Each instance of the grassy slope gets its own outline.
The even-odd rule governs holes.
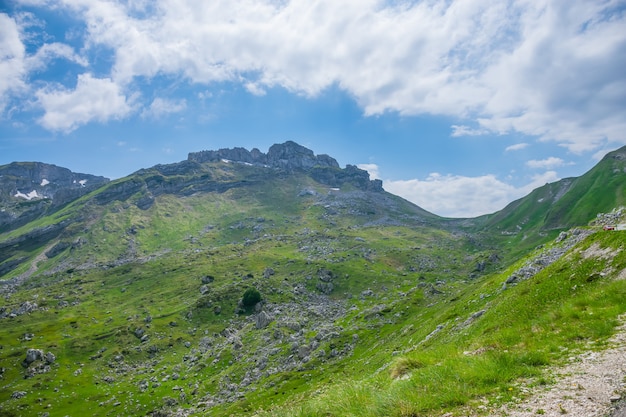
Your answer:
[[[505,258],[511,260],[518,258],[542,243],[557,236],[560,231],[576,226],[585,225],[596,217],[596,213],[609,212],[614,208],[626,204],[626,146],[606,155],[599,163],[581,177],[565,179],[539,187],[526,196],[511,203],[502,210],[491,215],[469,220],[467,228],[475,232],[483,231],[483,241],[494,247],[506,248]]]
[[[396,416],[437,415],[441,412],[470,408],[480,412],[480,405],[493,404],[523,396],[528,385],[549,383],[544,372],[546,365],[558,363],[573,351],[590,348],[601,348],[617,324],[617,316],[626,312],[626,282],[615,278],[626,267],[626,255],[623,250],[624,232],[593,234],[566,257],[547,268],[530,280],[503,291],[502,284],[514,267],[502,274],[493,275],[463,288],[457,295],[416,311],[403,323],[392,330],[393,337],[384,340],[398,350],[405,349],[402,355],[393,360],[387,349],[370,349],[361,357],[356,355],[353,362],[365,366],[356,374],[372,376],[355,380],[348,378],[328,387],[315,398],[281,410],[273,410],[266,415],[301,416]],[[586,258],[580,253],[594,244],[617,255],[610,259],[599,257]],[[387,355],[388,367],[383,366],[381,372],[374,372],[380,364],[379,355]],[[462,325],[472,314],[484,310],[484,314],[468,325]],[[439,325],[443,326],[441,331],[424,343],[425,336]],[[611,271],[603,278],[600,273]]]
[[[303,176],[295,181],[277,176],[250,191],[238,187],[223,193],[196,194],[181,198],[162,194],[149,210],[140,210],[131,203],[142,194],[104,206],[82,205],[90,196],[56,214],[67,217],[79,211],[84,221],[71,226],[64,239],[83,237],[88,244],[71,248],[40,265],[40,271],[53,271],[56,265],[86,266],[33,277],[27,288],[4,301],[9,310],[29,300],[49,309],[2,321],[5,331],[0,334],[0,367],[6,368],[0,387],[0,412],[31,416],[47,410],[51,416],[80,415],[87,403],[96,415],[138,415],[162,407],[165,398],[177,398],[181,386],[188,394],[189,404],[210,401],[228,381],[237,383],[247,376],[268,344],[274,343],[279,352],[267,356],[269,374],[255,383],[234,403],[214,404],[209,415],[249,414],[262,409],[272,409],[270,415],[416,415],[475,404],[482,398],[504,400],[520,393],[516,378],[534,376],[540,384],[542,366],[561,359],[560,345],[575,348],[589,341],[601,343],[611,331],[617,314],[624,311],[624,282],[588,278],[607,267],[608,260],[583,260],[578,254],[549,268],[536,278],[501,292],[502,283],[513,269],[469,281],[477,262],[490,257],[493,251],[465,235],[430,227],[411,217],[415,211],[397,200],[367,200],[349,188],[328,196],[328,189]],[[316,273],[321,268],[331,269],[338,277],[329,300],[346,309],[346,315],[326,324],[323,317],[301,314],[303,336],[309,345],[321,331],[316,320],[337,330],[337,337],[322,340],[304,366],[283,372],[270,372],[293,355],[290,339],[298,333],[284,325],[290,317],[277,316],[267,329],[255,329],[250,312],[239,316],[234,312],[245,287],[256,286],[270,306],[283,306],[309,300],[293,290],[299,284],[315,295]],[[53,352],[58,358],[51,371],[25,380],[21,364],[28,346]],[[584,243],[617,248],[623,243],[623,232],[594,235]],[[245,174],[223,166],[217,174],[236,182]],[[244,348],[236,348],[221,332],[235,328]],[[216,276],[207,294],[199,294],[201,276]],[[200,355],[192,353],[206,336],[213,340],[210,350]],[[413,226],[406,227],[378,221],[389,213]],[[150,334],[149,342],[141,344],[133,332],[141,326]],[[456,328],[473,314],[486,308],[484,315],[465,328]],[[320,195],[294,198],[304,188],[316,190]],[[615,269],[626,264],[623,252],[611,262]],[[331,357],[332,349],[349,352],[344,359]],[[441,324],[442,330],[425,343],[419,343]],[[28,392],[22,400],[9,399],[14,391]],[[276,274],[264,279],[263,271],[270,266]],[[366,288],[374,291],[375,297],[359,296]],[[410,376],[404,380],[392,380],[391,373]],[[36,335],[32,341],[19,341],[28,332]],[[54,222],[59,219],[41,219],[39,227]],[[559,337],[548,338],[557,324]],[[277,331],[284,338],[273,342]],[[137,389],[145,381],[147,389]]]
[[[80,211],[82,220],[74,224],[58,239],[82,239],[88,243],[67,249],[52,259],[41,262],[38,270],[49,274],[32,277],[25,289],[4,300],[9,312],[28,300],[47,310],[4,320],[5,330],[0,337],[0,365],[6,368],[0,398],[4,409],[24,415],[46,410],[51,415],[76,415],[88,404],[100,404],[94,413],[107,416],[119,407],[132,416],[161,406],[165,397],[176,396],[172,389],[178,385],[210,396],[227,380],[242,380],[256,351],[263,348],[261,333],[247,325],[247,316],[233,314],[245,287],[256,286],[272,306],[303,301],[294,292],[294,286],[302,285],[312,294],[317,293],[315,276],[320,268],[330,268],[337,277],[331,300],[344,305],[354,302],[360,315],[377,303],[377,299],[346,301],[367,289],[383,292],[409,291],[420,278],[425,284],[444,278],[469,275],[472,267],[461,261],[469,245],[463,237],[416,224],[411,228],[389,225],[365,227],[359,226],[388,216],[388,211],[406,220],[414,209],[397,199],[370,201],[350,188],[328,195],[329,190],[303,176],[296,181],[278,177],[251,192],[237,188],[221,193],[197,194],[182,198],[163,194],[149,210],[140,210],[131,203],[136,197],[102,206],[87,203],[93,195],[59,212],[59,217]],[[281,388],[280,398],[268,398],[264,389],[249,393],[250,400],[216,407],[216,414],[231,407],[240,412],[267,404],[289,402],[288,393],[307,390],[304,380],[322,381],[345,366],[344,362],[329,356],[334,347],[349,343],[354,332],[362,331],[365,343],[370,343],[371,328],[380,328],[384,322],[374,314],[365,319],[366,328],[354,327],[348,317],[338,340],[320,342],[316,352],[328,352],[308,362],[308,377],[297,371],[278,372],[264,382]],[[21,362],[28,347],[51,351],[58,357],[50,372],[25,379]],[[192,366],[183,359],[190,351],[185,342],[197,349],[205,335],[215,339],[217,347]],[[251,356],[235,349],[219,334],[234,325]],[[150,342],[141,344],[133,332],[151,315]],[[291,354],[288,340],[278,344],[280,352],[269,359],[269,366],[277,365]],[[206,295],[200,294],[200,278],[209,274],[217,278]],[[274,322],[263,334],[291,331]],[[302,188],[316,189],[319,195],[296,197]],[[15,390],[29,393],[23,400],[9,398]],[[269,266],[277,271],[274,277],[263,278],[263,272]],[[318,331],[307,327],[306,340],[311,342]],[[185,374],[185,382],[166,378],[176,373]],[[137,387],[146,379],[150,388],[141,393]],[[21,340],[27,332],[36,335],[32,341]]]

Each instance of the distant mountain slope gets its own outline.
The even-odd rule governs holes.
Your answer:
[[[107,178],[87,174],[75,173],[66,168],[39,162],[14,162],[7,165],[0,166],[0,232],[14,229],[44,215],[49,214],[58,208],[108,182]]]
[[[595,166],[589,171],[580,177],[563,179],[554,183],[547,184],[532,191],[529,195],[511,203],[502,210],[484,218],[484,228],[507,234],[527,233],[531,231],[541,232],[572,227],[586,224],[600,212],[608,212],[618,206],[626,204],[626,146],[608,154]]]
[[[322,216],[332,224],[430,226],[437,225],[440,218],[401,198],[385,192],[379,180],[370,180],[368,172],[349,165],[342,170],[334,159],[325,155],[314,156],[313,152],[293,142],[273,145],[268,154],[236,148],[190,154],[189,160],[140,170],[124,178],[107,183],[69,204],[55,215],[42,218],[0,238],[0,277],[31,263],[38,251],[57,242],[49,252],[47,264],[53,265],[63,258],[62,268],[84,267],[96,264],[115,264],[132,261],[139,257],[136,247],[144,247],[143,255],[179,247],[187,236],[197,234],[211,224],[214,231],[219,231],[221,243],[231,241],[242,234],[242,224],[253,218],[269,219],[263,226],[266,230],[272,218],[275,224],[283,223],[285,215],[295,218],[305,227],[310,226],[305,219],[311,216]],[[44,199],[45,206],[33,214],[43,212],[53,201]],[[105,250],[98,250],[98,241],[108,241]],[[40,180],[38,175],[27,184]],[[187,207],[192,198],[194,208]],[[154,236],[168,236],[161,240]],[[117,238],[111,239],[112,232]]]

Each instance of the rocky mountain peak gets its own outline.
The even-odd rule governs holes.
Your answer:
[[[316,166],[339,168],[339,165],[335,159],[327,155],[321,155],[315,156],[313,151],[292,141],[288,141],[284,143],[272,145],[269,150],[267,156],[267,162],[270,166],[289,170],[294,169],[301,169],[308,170]]]
[[[216,151],[211,150],[191,153],[189,155],[187,160],[200,163],[207,162],[217,162],[223,160],[238,162],[287,170],[308,170],[317,166],[339,168],[339,165],[335,159],[327,155],[315,155],[313,151],[292,141],[288,141],[284,143],[272,145],[266,154],[255,148],[250,151],[240,147],[220,149]]]
[[[331,187],[338,187],[348,183],[359,189],[369,191],[383,191],[381,180],[370,180],[368,172],[350,164],[343,170],[335,159],[325,154],[315,155],[313,151],[291,140],[281,144],[275,144],[270,147],[266,155],[255,148],[250,151],[240,147],[228,149],[220,149],[216,151],[202,151],[189,154],[188,161],[198,163],[223,161],[224,160],[273,168],[289,172],[302,171],[306,172],[317,181]]]

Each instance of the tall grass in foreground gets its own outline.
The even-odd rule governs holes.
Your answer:
[[[584,248],[596,243],[614,249],[616,254],[613,258],[584,257],[578,251],[560,260],[531,279],[506,290],[500,290],[503,276],[495,277],[479,290],[499,291],[498,296],[488,307],[486,313],[467,329],[451,326],[431,341],[392,362],[388,372],[357,382],[344,382],[328,388],[326,392],[301,404],[259,415],[314,417],[348,416],[369,417],[381,416],[402,417],[437,415],[441,412],[464,408],[477,408],[480,404],[505,402],[523,395],[521,384],[546,384],[545,366],[561,363],[562,359],[581,348],[600,348],[614,331],[619,315],[626,312],[626,281],[614,279],[626,265],[626,255],[621,248],[622,244],[617,233],[609,237],[599,234],[589,237]]]

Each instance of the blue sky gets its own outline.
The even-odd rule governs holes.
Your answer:
[[[392,1],[360,0],[7,0],[0,2],[0,165],[14,161],[43,161],[81,172],[117,178],[155,164],[182,161],[189,152],[239,146],[267,151],[272,144],[291,140],[336,158],[341,165],[356,164],[382,180],[386,190],[402,196],[439,216],[470,217],[493,212],[545,183],[585,173],[606,153],[626,144],[626,0],[503,1],[499,0]]]

